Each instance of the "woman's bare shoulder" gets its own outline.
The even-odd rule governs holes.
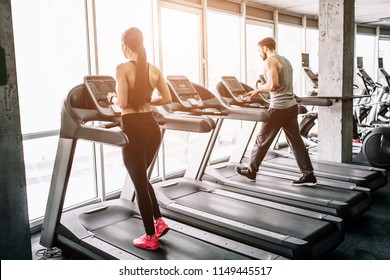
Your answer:
[[[126,62],[125,63],[121,63],[117,65],[116,69],[117,71],[121,71],[122,73],[122,71],[127,72],[132,70],[136,68],[135,67],[132,63]]]
[[[154,65],[149,63],[149,67],[152,72],[154,73],[158,73],[159,75],[160,71],[159,68]]]
[[[153,81],[156,82],[159,80],[162,75],[161,72],[158,67],[154,66],[156,65],[149,64],[149,70],[152,83]]]

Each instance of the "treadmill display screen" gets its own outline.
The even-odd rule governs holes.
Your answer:
[[[229,91],[236,95],[245,94],[246,92],[245,90],[239,81],[234,77],[223,77],[222,80]]]
[[[171,83],[174,88],[178,94],[183,95],[197,95],[197,92],[189,81],[185,79],[173,79],[175,80],[170,80]]]
[[[307,53],[302,53],[302,67],[309,67],[309,54]]]
[[[362,69],[363,67],[363,58],[361,57],[357,57],[357,67],[358,69]]]
[[[383,69],[383,58],[381,57],[379,58],[378,59],[378,68]]]
[[[107,100],[107,94],[110,92],[116,92],[116,83],[114,79],[104,78],[90,77],[86,77],[85,81],[87,88],[88,86],[91,92],[92,92],[100,106],[104,108],[108,108],[110,104]]]

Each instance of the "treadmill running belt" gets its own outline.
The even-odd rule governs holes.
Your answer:
[[[249,203],[230,198],[203,192],[199,192],[176,199],[175,202],[182,205],[229,219],[284,235],[291,236],[307,241],[314,244],[324,236],[328,234],[332,234],[336,229],[334,225],[328,222],[298,215],[283,211]]]
[[[300,195],[305,195],[307,196],[330,200],[335,200],[347,203],[353,205],[361,201],[360,197],[364,195],[360,192],[326,187],[319,185],[315,187],[298,187],[292,186],[290,181],[286,180],[278,180],[276,185],[274,177],[266,176],[261,174],[257,174],[256,182],[252,183],[254,187],[258,185],[262,187],[273,188],[283,191],[287,191],[293,194]],[[246,184],[248,184],[248,180],[242,176],[235,174],[229,178],[230,180]]]
[[[372,180],[380,176],[379,172],[372,171],[355,168],[345,167],[339,165],[335,166],[329,163],[318,162],[314,160],[312,162],[314,169],[315,174],[330,174],[334,176],[339,176],[357,178],[364,178],[367,180]],[[276,157],[264,160],[263,163],[266,167],[268,164],[282,166],[281,168],[298,169],[297,163],[294,158],[284,157]]]
[[[145,233],[141,219],[137,218],[132,218],[94,230],[93,233],[98,238],[103,240],[143,259],[156,260],[166,259],[177,260],[183,260],[194,259],[198,260],[207,259],[211,260],[214,259],[233,260],[250,259],[242,255],[200,240],[196,239],[172,229],[163,237],[159,239],[160,243],[160,248],[154,251],[152,251],[136,248],[131,241]]]

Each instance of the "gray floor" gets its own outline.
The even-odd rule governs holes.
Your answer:
[[[341,260],[390,260],[390,171],[388,171],[388,184],[373,194],[372,206],[353,224],[346,230],[346,236],[344,242],[326,258],[328,259]]]
[[[373,194],[373,199],[372,206],[365,212],[351,225],[346,230],[346,234],[344,242],[330,254],[323,257],[323,259],[330,260],[390,260],[390,170],[388,173],[388,184]],[[65,259],[58,251],[45,251],[43,247],[39,244],[39,234],[34,234],[31,239],[32,243],[33,259],[41,259],[58,260]]]

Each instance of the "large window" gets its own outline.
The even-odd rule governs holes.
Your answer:
[[[319,67],[318,69],[319,56],[318,58],[319,42],[319,33],[318,29],[311,28],[307,28],[306,31],[306,39],[305,50],[304,52],[309,54],[309,66],[311,70],[315,73],[318,73]],[[313,89],[313,85],[305,74],[302,74],[303,78],[303,95],[307,94],[307,93]]]
[[[23,134],[59,129],[60,121],[60,110],[63,100],[72,87],[83,82],[83,78],[88,72],[86,32],[84,2],[75,0],[40,0],[32,1],[12,0],[12,7],[18,84],[21,118],[21,126]]]
[[[376,46],[376,36],[372,35],[360,34],[356,34],[356,49],[355,51],[356,57],[363,57],[363,67],[366,73],[376,82],[376,65],[377,65],[375,52]],[[364,88],[364,85],[359,77],[356,77],[358,85],[362,88]],[[354,63],[356,64],[356,60]]]
[[[247,79],[246,83],[252,87],[256,87],[255,86],[260,74],[263,74],[264,63],[260,56],[257,45],[259,41],[266,37],[273,37],[273,30],[272,26],[262,24],[254,22],[248,22],[246,25],[246,59],[247,75],[246,79]]]
[[[196,10],[185,11],[162,7],[161,10],[161,36],[163,72],[165,76],[172,75],[184,75],[192,82],[201,83],[202,79],[201,58],[201,28],[200,20],[201,16],[200,11]],[[173,131],[167,131],[164,141],[164,160],[165,171],[167,174],[180,170],[184,170],[187,166],[190,155],[190,150],[199,135],[196,135],[185,132]]]
[[[202,137],[209,137],[209,134],[202,134],[186,132],[172,131],[166,131],[164,138],[164,170],[165,174],[169,176],[171,174],[184,171],[188,166],[193,155],[192,153],[200,153],[204,152],[199,148],[206,148],[201,145],[199,147],[199,143],[203,143]]]
[[[208,42],[208,71],[209,83],[208,85],[211,90],[215,89],[216,85],[221,81],[221,76],[235,76],[238,80],[242,80],[241,73],[241,30],[240,17],[228,14],[224,14],[216,12],[207,12],[207,22],[208,30],[207,28]]]
[[[43,216],[56,152],[58,137],[56,132],[60,127],[60,113],[63,101],[72,87],[83,82],[83,77],[88,74],[87,44],[85,8],[85,1],[69,0],[42,0],[30,1],[12,0],[12,6],[18,85],[22,132],[24,136],[23,144],[27,186],[29,213],[30,220]],[[69,183],[69,193],[77,191],[77,195],[66,201],[66,205],[72,202],[78,203],[87,198],[96,196],[94,181],[90,171],[85,174],[85,166],[93,167],[92,146],[89,142],[84,147],[88,153],[84,153],[79,161],[80,165],[75,164],[72,174],[76,177]],[[88,177],[89,186],[80,187],[78,179]]]
[[[378,57],[382,58],[383,60],[383,66],[387,73],[390,73],[390,38],[383,38],[379,40],[379,52]],[[387,84],[385,77],[380,73],[379,75],[378,73],[378,81],[384,85],[388,85]]]
[[[207,16],[208,53],[208,67],[209,87],[211,91],[215,90],[216,86],[221,80],[221,76],[235,76],[239,81],[243,81],[241,74],[242,59],[241,61],[242,54],[241,49],[242,45],[241,38],[241,18],[238,16],[209,11]],[[225,120],[212,154],[211,161],[218,160],[222,158],[227,158],[231,155],[241,127],[241,122]]]
[[[294,81],[293,85],[294,89],[294,93],[299,96],[303,95],[302,94],[302,88],[301,84],[302,80],[301,58],[302,48],[302,27],[293,25],[283,24],[278,24],[278,44],[277,46],[279,54],[286,57],[290,62],[293,68],[293,77]]]
[[[201,16],[200,12],[195,10],[190,12],[161,7],[161,19],[162,51],[163,69],[164,75],[183,75],[193,82],[199,83],[203,80],[201,77],[201,59],[202,48],[201,39],[201,25],[200,20]]]
[[[24,141],[23,144],[25,163],[26,174],[27,194],[28,198],[29,216],[30,220],[33,220],[42,216],[44,213],[46,205],[47,195],[49,191],[50,183],[53,169],[53,165],[56,154],[58,139],[57,135],[51,137],[41,138]]]
[[[100,75],[107,74],[115,77],[115,70],[117,65],[126,61],[126,59],[123,55],[121,45],[121,37],[124,31],[131,27],[137,27],[143,32],[144,38],[144,44],[147,54],[149,62],[153,62],[153,42],[151,1],[139,0],[117,0],[113,1],[99,0],[95,0],[96,18],[97,47],[98,65],[98,70]]]
[[[306,42],[305,49],[306,47],[305,53],[309,53],[310,59],[310,67],[313,71],[318,72],[318,61],[319,41],[319,33],[318,29],[311,28],[307,28],[306,31]]]

